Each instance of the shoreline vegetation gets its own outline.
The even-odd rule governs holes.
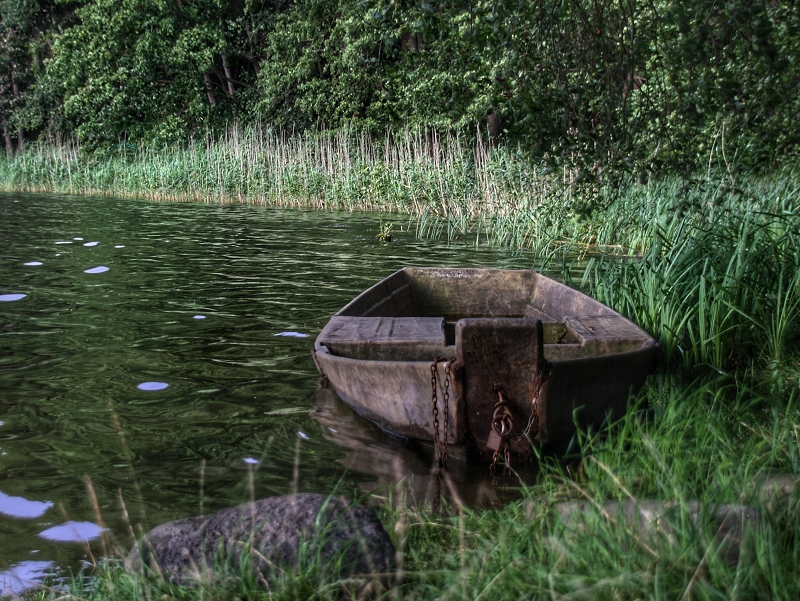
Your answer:
[[[740,173],[719,148],[709,155],[707,170],[692,177],[670,176],[605,185],[584,181],[573,171],[547,172],[520,152],[467,141],[454,133],[435,138],[411,129],[377,140],[351,129],[291,137],[254,127],[230,129],[220,138],[162,150],[121,145],[111,153],[90,154],[71,144],[32,145],[12,159],[0,162],[0,189],[216,202],[250,202],[269,205],[401,213],[416,221],[418,235],[464,239],[531,250],[536,267],[561,268],[565,280],[639,323],[662,344],[662,362],[627,416],[603,435],[587,434],[567,464],[543,457],[540,478],[504,507],[473,511],[451,497],[443,514],[405,504],[402,482],[391,502],[380,505],[381,518],[401,554],[401,569],[386,599],[800,599],[800,485],[785,494],[763,483],[770,473],[800,477],[800,173],[795,167],[760,175]],[[66,588],[30,592],[30,599],[82,598],[87,599],[295,599],[360,598],[363,583],[318,581],[313,557],[306,564],[284,572],[265,588],[241,566],[219,566],[227,577],[195,588],[172,585],[155,573],[146,578],[125,572],[112,558],[102,563],[90,579],[77,579]],[[668,525],[646,537],[621,514],[610,514],[603,505],[608,499],[673,501],[678,509]],[[710,517],[721,503],[753,506],[759,517],[736,542],[738,551],[732,560],[720,539],[725,530]],[[555,509],[559,502],[586,501],[581,528],[569,527]],[[691,519],[693,501],[699,502],[699,518]]]
[[[758,197],[791,196],[800,181],[800,170],[792,157],[770,170],[750,173],[731,161],[723,140],[715,138],[706,157],[699,161],[700,168],[687,175],[640,173],[637,177],[602,171],[590,173],[578,166],[555,166],[515,146],[496,146],[482,136],[480,127],[470,136],[456,130],[438,131],[416,127],[385,131],[381,137],[353,127],[292,134],[258,124],[228,126],[222,133],[190,138],[186,144],[158,146],[125,142],[99,150],[88,150],[73,139],[52,139],[30,144],[21,152],[0,158],[0,190],[125,197],[161,201],[253,204],[267,206],[407,214],[416,221],[420,235],[451,238],[475,236],[475,241],[540,251],[557,245],[602,246],[603,252],[642,253],[644,240],[631,240],[629,234],[649,218],[650,211],[666,213],[673,204],[682,215],[706,204],[712,209],[729,197],[745,204]],[[607,211],[615,214],[616,225],[602,226]]]

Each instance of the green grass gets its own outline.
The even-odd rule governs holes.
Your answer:
[[[558,599],[562,598],[615,599],[681,599],[709,548],[712,556],[691,598],[794,598],[798,595],[797,495],[789,512],[770,514],[746,485],[761,469],[796,470],[797,419],[787,420],[785,413],[765,406],[755,410],[748,394],[710,383],[690,391],[667,384],[654,387],[646,394],[667,397],[661,400],[659,417],[649,423],[632,413],[611,436],[586,442],[582,459],[568,477],[560,468],[552,468],[541,484],[526,490],[524,499],[492,514],[469,514],[465,522],[467,544],[460,558],[454,531],[447,550],[428,544],[428,559],[412,554],[411,564],[422,559],[424,566],[448,566],[446,572],[420,570],[413,584],[424,598]],[[749,555],[736,565],[728,565],[713,554],[714,530],[701,520],[697,528],[687,521],[677,523],[675,535],[650,541],[636,535],[635,529],[613,524],[598,510],[589,510],[584,529],[568,530],[554,514],[552,508],[559,500],[578,499],[600,504],[608,498],[624,499],[628,497],[675,500],[683,505],[696,498],[706,507],[721,503],[747,502],[760,508],[765,519],[746,543]],[[753,411],[764,413],[753,433],[739,422],[752,419]],[[429,536],[419,532],[419,542],[409,537],[408,549],[423,546]]]

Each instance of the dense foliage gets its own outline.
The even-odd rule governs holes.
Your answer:
[[[85,146],[106,149],[124,142],[172,143],[231,122],[261,122],[291,131],[356,124],[378,132],[409,123],[436,132],[454,130],[520,146],[535,159],[584,169],[577,176],[591,178],[611,167],[635,174],[696,168],[706,162],[712,149],[721,147],[730,167],[772,166],[797,151],[800,140],[800,9],[792,0],[664,0],[616,2],[609,0],[446,0],[440,3],[401,0],[4,0],[0,1],[0,108],[7,152],[38,136],[61,134],[77,137]]]

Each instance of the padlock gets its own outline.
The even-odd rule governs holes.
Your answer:
[[[503,441],[503,439],[493,428],[490,433],[486,442],[487,448],[493,451],[498,451]]]

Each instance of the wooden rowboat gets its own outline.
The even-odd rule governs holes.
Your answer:
[[[625,414],[630,397],[638,391],[657,362],[658,346],[651,336],[623,316],[587,296],[531,270],[424,268],[404,268],[372,286],[335,314],[317,338],[312,352],[317,368],[345,402],[362,415],[394,434],[434,443],[449,456],[462,459],[488,459],[499,446],[517,456],[530,456],[532,441],[554,450],[566,448],[578,427],[598,429]]]

